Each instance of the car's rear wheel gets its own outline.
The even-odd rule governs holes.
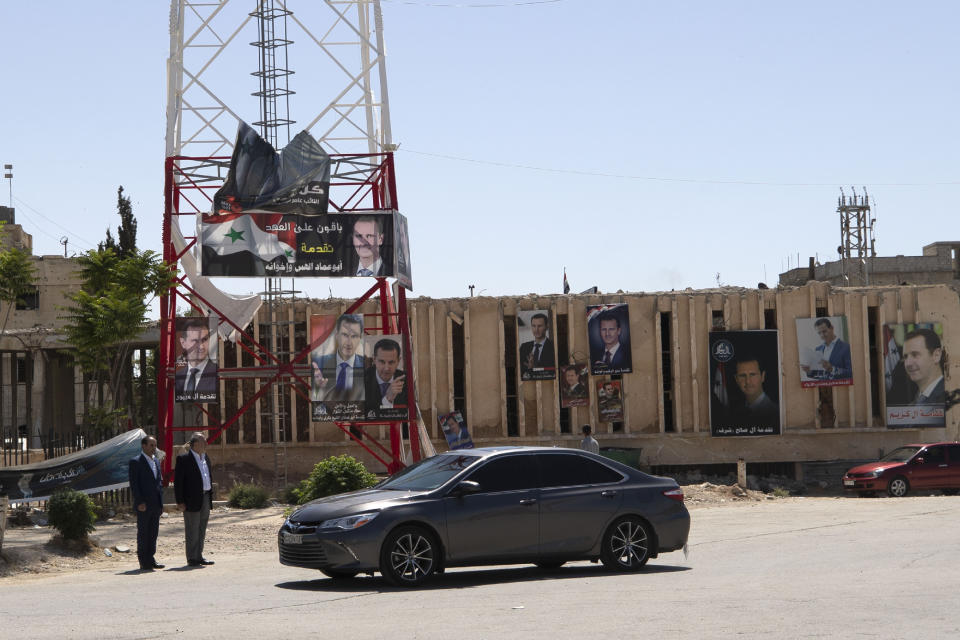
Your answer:
[[[553,570],[558,569],[564,565],[566,561],[541,561],[534,563],[538,568],[546,570]]]
[[[605,532],[602,543],[601,560],[607,568],[618,571],[636,571],[643,567],[649,559],[653,538],[648,525],[638,518],[633,516],[628,516],[615,521]]]
[[[321,573],[334,580],[345,580],[354,578],[359,572],[353,571],[342,571],[330,569],[320,569]]]
[[[380,555],[380,572],[387,581],[394,585],[408,587],[420,585],[434,572],[438,565],[438,546],[429,532],[419,526],[403,526],[390,533],[384,543]]]
[[[902,476],[897,476],[890,481],[887,490],[888,494],[893,497],[905,497],[909,491],[909,482]]]

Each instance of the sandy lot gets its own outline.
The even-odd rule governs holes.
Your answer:
[[[55,539],[55,531],[50,527],[35,525],[8,527],[0,556],[0,577],[6,582],[44,573],[115,567],[121,570],[136,569],[136,518],[129,512],[122,512],[109,520],[97,523],[91,538],[92,545],[87,549],[66,548]],[[209,522],[204,555],[215,561],[221,556],[225,557],[257,551],[276,551],[276,534],[290,505],[276,505],[254,510],[242,510],[219,505],[213,509]],[[791,502],[801,500],[833,499],[837,496],[825,495],[806,497],[778,497],[758,491],[744,490],[735,485],[718,485],[705,482],[700,484],[683,486],[686,506],[691,510],[706,507],[735,506],[767,501]],[[167,566],[186,565],[182,514],[175,510],[166,512],[161,520],[156,559]],[[42,520],[45,514],[35,513],[34,519]]]

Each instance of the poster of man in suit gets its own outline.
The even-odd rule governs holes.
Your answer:
[[[448,444],[450,450],[474,448],[474,444],[470,435],[465,421],[461,412],[457,411],[446,414],[438,416],[439,424],[442,432]]]
[[[177,340],[180,349],[175,364],[175,378],[174,401],[179,402],[218,403],[218,368],[217,364],[218,348],[217,317],[193,316],[176,318],[175,325]]]
[[[551,320],[549,311],[543,310],[527,310],[518,312],[517,317],[517,323],[521,380],[527,381],[538,380],[553,380],[556,374],[555,357],[555,345],[550,336],[551,330]]]
[[[589,405],[589,391],[587,385],[588,367],[584,364],[573,364],[560,367],[560,403],[562,408],[585,406]]]
[[[312,379],[311,392],[312,415],[314,421],[354,420],[362,418],[364,411],[364,369],[363,316],[359,314],[344,314],[339,316],[310,315],[310,343],[313,347],[310,357]]]
[[[603,305],[586,306],[591,375],[607,375],[632,373],[632,358],[630,344],[629,312],[627,304],[609,304]]]
[[[747,331],[718,331],[708,334],[711,392],[710,412],[711,436],[743,436],[776,435],[781,434],[780,409],[780,370],[778,332],[774,330],[751,330]]]
[[[369,420],[402,420],[408,416],[408,391],[407,374],[404,368],[401,335],[367,335],[365,339],[365,352],[370,354],[369,363],[364,372],[365,406],[365,418]]]
[[[623,421],[623,404],[621,382],[620,380],[601,380],[596,382],[598,402],[598,417],[601,422],[618,422]]]
[[[941,323],[910,323],[906,324],[888,324],[884,326],[884,350],[886,401],[886,420],[888,428],[927,427],[945,427],[945,402],[946,398],[944,368],[947,356],[942,344],[943,330]]]
[[[844,386],[853,384],[851,349],[847,329],[846,316],[825,316],[814,318],[797,318],[796,323],[801,387],[806,388],[828,386]]]

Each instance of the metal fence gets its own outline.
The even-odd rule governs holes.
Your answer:
[[[30,463],[30,452],[28,446],[28,441],[25,430],[21,429],[9,427],[5,429],[0,429],[0,466],[12,466]]]

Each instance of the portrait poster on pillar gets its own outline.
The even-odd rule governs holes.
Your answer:
[[[288,277],[358,277],[395,276],[396,262],[394,252],[394,212],[339,213],[318,215],[288,214],[255,210],[246,210],[238,213],[224,212],[199,216],[197,233],[201,246],[201,275],[215,277],[246,277],[265,276]]]
[[[339,316],[331,315],[311,315],[309,337],[312,348],[310,356],[311,378],[311,397],[312,419],[316,421],[350,421],[363,419],[364,411],[364,370],[365,366],[363,332],[363,316],[359,314],[344,314]]]
[[[630,343],[629,313],[627,304],[608,304],[602,305],[586,306],[591,375],[608,375],[632,373],[632,357]]]
[[[408,416],[408,396],[407,375],[403,360],[402,335],[367,335],[364,339],[364,349],[367,356],[367,366],[364,372],[365,404],[365,419],[374,421],[389,420],[405,420]]]
[[[450,450],[474,448],[474,444],[468,430],[467,425],[460,411],[456,411],[438,416],[438,421],[442,432],[446,440]]]
[[[218,366],[218,337],[217,326],[219,318],[215,316],[176,317],[174,326],[177,339],[178,351],[175,362],[174,385],[174,402],[209,403],[219,403]]]
[[[942,345],[943,329],[941,323],[884,324],[883,347],[886,396],[886,423],[888,428],[945,427],[945,406],[946,396],[944,370],[947,355]]]
[[[814,318],[797,318],[796,323],[800,377],[802,388],[832,386],[847,386],[853,384],[851,351],[846,316],[825,316]]]
[[[589,402],[588,377],[588,368],[584,363],[560,366],[560,402],[561,408],[588,406]]]
[[[623,421],[623,411],[622,384],[621,380],[602,380],[596,382],[598,402],[598,417],[601,422],[618,422]]]
[[[552,326],[550,312],[546,310],[526,310],[517,312],[517,332],[519,348],[519,357],[521,380],[525,381],[544,380],[553,380],[556,376],[556,367],[555,346],[551,333]]]
[[[747,330],[743,331],[721,331],[709,333],[710,413],[711,436],[756,436],[781,434],[780,403],[780,366],[778,332],[774,330]]]
[[[408,222],[405,216],[397,212],[394,216],[394,242],[396,261],[395,272],[396,278],[399,284],[412,292],[412,276],[411,257],[409,237]]]

